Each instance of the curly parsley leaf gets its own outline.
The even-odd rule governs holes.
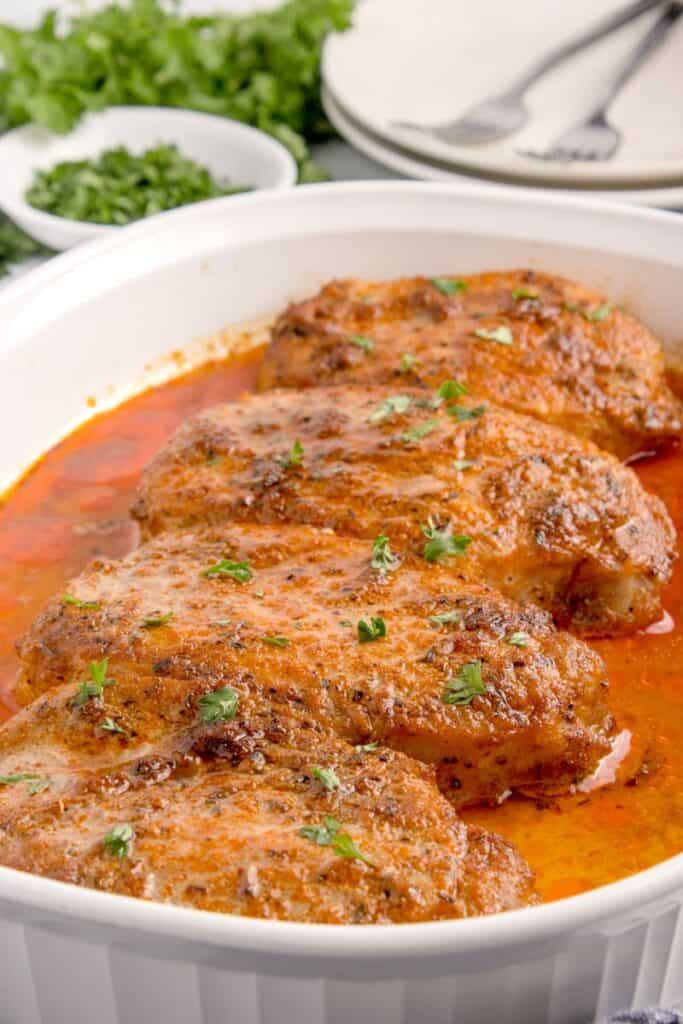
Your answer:
[[[447,296],[451,296],[460,292],[467,290],[467,283],[461,280],[443,277],[435,277],[430,279],[430,282],[438,291]]]
[[[284,636],[274,635],[272,636],[264,636],[261,638],[263,642],[270,646],[280,648],[284,648],[288,646],[290,642],[289,638]]]
[[[563,307],[569,312],[580,314],[587,322],[600,322],[606,319],[612,311],[612,307],[610,303],[605,303],[591,310],[574,303],[566,302]]]
[[[401,357],[399,368],[401,373],[408,373],[420,362],[419,358],[409,353],[404,353]]]
[[[439,419],[433,418],[416,425],[402,433],[401,438],[404,443],[414,443],[419,441],[432,432],[439,426]]]
[[[329,815],[325,815],[322,825],[305,826],[298,831],[300,836],[321,846],[330,846],[336,854],[344,858],[361,860],[370,866],[374,866],[370,860],[360,851],[349,834],[341,831],[342,827],[341,822]]]
[[[77,693],[73,703],[75,707],[79,707],[85,704],[92,699],[103,700],[105,688],[115,685],[116,679],[106,677],[108,665],[108,658],[98,661],[92,661],[89,666],[89,670],[91,677],[91,681],[84,681],[79,684]]]
[[[584,314],[586,319],[591,322],[600,322],[606,319],[610,314],[612,310],[612,306],[608,303],[605,303],[593,310],[588,311]]]
[[[447,705],[469,705],[476,696],[486,693],[486,688],[482,679],[481,669],[482,665],[481,661],[475,661],[463,664],[455,676],[446,683],[442,696],[443,703]]]
[[[134,839],[134,831],[131,825],[127,823],[115,826],[104,836],[103,845],[106,852],[112,856],[120,859],[124,859],[129,856],[131,845]]]
[[[386,636],[387,632],[386,624],[384,619],[380,617],[372,617],[369,622],[363,619],[359,620],[357,626],[358,640],[362,643],[375,641]]]
[[[459,556],[464,553],[471,542],[471,538],[467,535],[453,534],[450,526],[443,528],[437,526],[431,518],[422,527],[422,531],[427,540],[423,550],[423,556],[427,562],[438,562],[446,558]]]
[[[402,414],[406,412],[412,403],[412,397],[404,395],[394,395],[387,398],[379,404],[369,417],[369,421],[373,423],[377,423],[382,421],[393,414]]]
[[[373,352],[375,347],[375,343],[373,339],[365,335],[359,334],[349,336],[349,342],[369,354]]]
[[[62,597],[62,604],[85,610],[99,610],[101,607],[101,603],[97,601],[89,601],[81,600],[66,592]]]
[[[297,438],[294,442],[290,450],[286,455],[276,456],[276,461],[283,469],[292,468],[300,465],[303,459],[304,453],[304,449],[300,441]]]
[[[474,331],[475,336],[481,339],[487,340],[501,345],[508,346],[513,344],[514,339],[510,328],[504,325],[500,325],[492,330],[481,328]]]
[[[230,687],[224,687],[203,695],[198,702],[201,721],[206,724],[215,722],[232,720],[235,716],[239,700],[238,696]]]
[[[142,627],[149,630],[153,629],[160,628],[169,623],[174,618],[174,613],[172,611],[162,614],[159,613],[145,617],[141,623]]]
[[[338,789],[340,785],[340,781],[334,770],[330,768],[322,768],[318,766],[314,766],[311,772],[312,776],[328,791],[332,792]]]
[[[252,579],[253,574],[247,561],[235,561],[224,559],[214,565],[202,571],[200,575],[206,578],[229,577],[241,583],[247,582]]]
[[[112,734],[127,735],[126,730],[121,727],[112,717],[105,717],[103,721],[100,723],[100,727],[104,732]]]
[[[458,422],[462,422],[479,418],[486,412],[486,405],[481,405],[473,407],[467,407],[456,404],[448,407],[448,413]]]
[[[429,621],[433,624],[438,626],[455,623],[459,621],[461,617],[461,613],[455,609],[447,612],[442,613],[431,616]]]
[[[51,784],[50,780],[42,778],[38,773],[17,773],[16,774],[4,775],[0,776],[0,785],[13,785],[23,783],[27,783],[27,788],[29,795],[34,796],[48,788]]]
[[[380,534],[375,539],[373,543],[371,561],[371,567],[379,572],[389,572],[394,571],[400,567],[400,558],[392,552],[389,539],[386,535]]]
[[[513,633],[506,637],[506,643],[519,648],[524,648],[528,647],[529,637],[524,631],[513,632]]]
[[[443,381],[429,404],[435,409],[439,408],[445,401],[449,401],[467,394],[467,387],[458,381],[453,379],[448,379]]]

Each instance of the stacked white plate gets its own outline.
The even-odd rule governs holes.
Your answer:
[[[323,60],[324,105],[332,123],[348,142],[374,159],[410,177],[457,182],[492,180],[670,208],[683,207],[683,105],[679,102],[683,59],[683,19],[673,28],[665,42],[623,88],[610,111],[609,120],[622,134],[622,143],[612,159],[602,162],[547,163],[526,154],[545,150],[560,133],[583,118],[635,46],[662,13],[661,8],[650,11],[541,78],[525,97],[530,119],[519,133],[498,142],[475,146],[453,145],[423,131],[401,126],[410,123],[427,126],[457,119],[477,102],[500,91],[554,48],[625,5],[625,0],[573,0],[572,4],[525,0],[515,3],[491,0],[364,0],[356,9],[352,30],[329,39]]]

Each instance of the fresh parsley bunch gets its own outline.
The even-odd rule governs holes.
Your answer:
[[[69,132],[83,113],[115,105],[155,105],[193,109],[234,118],[269,132],[289,148],[299,164],[300,180],[309,181],[320,177],[320,171],[310,159],[308,144],[331,133],[320,104],[320,58],[322,43],[330,31],[348,28],[354,0],[290,0],[275,10],[242,16],[220,15],[184,17],[176,5],[168,6],[161,0],[131,0],[72,18],[61,28],[55,11],[46,15],[35,29],[25,30],[0,23],[0,122],[5,128],[33,121],[55,132]]]

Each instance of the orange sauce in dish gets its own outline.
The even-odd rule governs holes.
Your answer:
[[[142,469],[181,421],[200,409],[237,396],[254,387],[261,349],[228,360],[213,362],[169,383],[160,385],[93,419],[42,457],[0,504],[0,721],[18,709],[13,693],[18,666],[14,644],[54,592],[62,592],[68,579],[81,571],[92,557],[119,557],[137,544],[137,529],[127,514]],[[483,824],[512,840],[536,871],[539,891],[545,899],[555,899],[605,884],[651,866],[683,850],[683,558],[663,602],[672,621],[661,631],[594,643],[606,662],[611,685],[611,707],[621,728],[632,731],[635,756],[628,758],[617,785],[544,803],[514,797],[498,808],[476,808],[464,813],[468,821]],[[645,487],[665,500],[679,533],[683,537],[683,451],[679,448],[633,466]]]

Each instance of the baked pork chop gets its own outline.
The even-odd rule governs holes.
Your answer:
[[[333,383],[390,383],[395,387],[419,383],[436,386],[445,378],[457,377],[477,400],[488,399],[588,438],[622,458],[656,447],[680,436],[682,407],[665,382],[661,346],[643,325],[600,295],[559,277],[523,270],[452,278],[412,278],[377,283],[354,279],[333,281],[312,298],[292,305],[276,321],[261,373],[260,387],[307,387]]]
[[[360,749],[302,726],[301,722],[272,712],[251,717],[238,708],[233,718],[189,719],[184,729],[149,747],[144,755],[123,760],[120,735],[94,741],[113,756],[108,766],[90,762],[91,744],[87,742],[77,766],[42,764],[29,740],[41,729],[43,697],[23,712],[13,737],[13,723],[0,734],[0,772],[23,761],[33,769],[0,793],[0,864],[97,889],[210,910],[266,918],[341,924],[410,922],[486,914],[535,903],[530,870],[511,846],[495,835],[464,825],[448,802],[435,789],[432,770],[386,748]],[[73,693],[66,686],[44,698],[67,727],[72,717]],[[23,732],[24,742],[10,742]]]
[[[494,405],[478,406],[460,396],[452,380],[431,395],[409,387],[397,392],[378,387],[322,388],[306,396],[287,390],[252,396],[205,411],[187,421],[145,471],[134,512],[146,537],[166,530],[229,522],[304,523],[371,540],[384,533],[397,552],[438,557],[456,570],[491,584],[509,597],[542,605],[561,624],[586,635],[619,634],[645,626],[662,617],[661,590],[670,578],[675,549],[675,532],[662,501],[644,492],[634,472],[584,439]]]
[[[72,583],[67,599],[53,599],[19,647],[24,672],[19,691],[27,698],[46,694],[46,710],[34,705],[44,741],[51,745],[49,693],[54,686],[71,685],[69,720],[56,726],[64,744],[73,733],[77,750],[75,763],[82,763],[84,727],[97,755],[102,743],[116,744],[140,756],[163,735],[185,729],[211,694],[228,687],[248,713],[288,710],[313,727],[354,744],[379,743],[434,765],[439,786],[456,805],[499,800],[512,790],[538,795],[565,792],[594,771],[610,749],[614,725],[605,705],[606,683],[602,659],[580,641],[555,629],[549,616],[532,605],[522,609],[486,587],[467,580],[442,565],[408,558],[399,566],[369,542],[342,538],[313,527],[231,525],[202,532],[165,533],[118,562],[98,561]]]

